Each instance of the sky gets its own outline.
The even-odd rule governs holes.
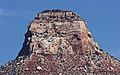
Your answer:
[[[120,0],[0,0],[0,65],[2,65],[11,60],[15,59],[15,58],[20,50],[21,50],[24,39],[24,35],[27,30],[27,27],[30,22],[31,21],[33,20],[36,14],[44,10],[49,9],[55,9],[70,10],[75,12],[81,16],[87,23],[89,29],[94,39],[99,45],[101,49],[115,57],[120,60]]]

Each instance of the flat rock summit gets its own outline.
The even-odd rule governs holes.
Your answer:
[[[15,59],[10,61],[4,65],[0,67],[0,75],[120,75],[120,61],[115,58],[109,54],[100,49],[98,45],[93,39],[91,34],[88,29],[86,22],[78,15],[75,13],[71,11],[65,10],[45,10],[45,11],[38,13],[34,19],[32,20],[28,26],[28,29],[25,35],[25,39],[23,45],[23,46]]]

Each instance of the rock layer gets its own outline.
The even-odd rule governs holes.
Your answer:
[[[71,11],[57,10],[45,10],[45,11],[38,13],[34,20],[29,24],[27,33],[25,35],[25,40],[23,44],[23,46],[16,59],[12,61],[11,61],[4,66],[1,66],[0,73],[0,75],[120,75],[120,62],[116,59],[111,56],[100,49],[97,43],[93,41],[92,36],[88,29],[85,21],[79,16],[75,13]]]

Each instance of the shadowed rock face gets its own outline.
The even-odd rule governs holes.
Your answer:
[[[11,61],[4,66],[1,66],[0,73],[0,75],[120,75],[120,62],[108,54],[104,52],[98,47],[97,43],[93,41],[92,37],[86,26],[86,24],[78,15],[71,11],[55,10],[45,10],[45,11],[38,13],[34,20],[29,24],[27,33],[25,35],[25,40],[23,44],[23,46],[16,59],[12,61]]]

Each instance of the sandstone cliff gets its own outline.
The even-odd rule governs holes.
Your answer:
[[[25,35],[25,40],[23,44],[23,46],[15,60],[11,61],[5,65],[0,67],[0,75],[120,75],[120,62],[116,59],[111,56],[100,49],[97,43],[93,41],[92,35],[91,34],[88,29],[85,21],[79,16],[75,13],[71,11],[57,10],[45,10],[45,11],[38,13],[34,20],[29,24],[27,32]]]

